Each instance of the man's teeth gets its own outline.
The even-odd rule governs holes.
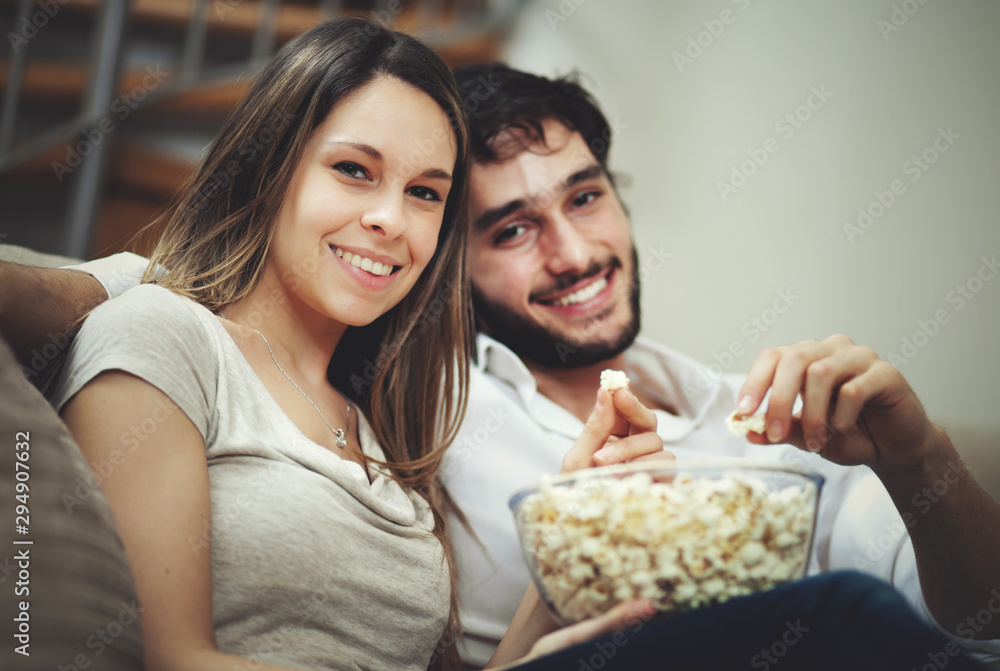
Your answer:
[[[580,290],[562,297],[554,302],[555,305],[563,307],[584,302],[591,299],[607,287],[607,281],[606,277],[602,277]]]
[[[391,274],[393,270],[393,266],[374,261],[366,257],[362,257],[343,250],[334,246],[336,254],[352,265],[372,274],[383,276],[387,276]]]

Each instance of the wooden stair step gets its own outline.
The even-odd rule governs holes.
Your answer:
[[[152,249],[152,242],[158,237],[158,228],[143,232],[140,237],[136,239],[136,233],[153,222],[166,211],[166,207],[161,204],[124,195],[114,194],[103,201],[99,215],[93,248],[93,259],[122,251],[133,251],[147,255]]]

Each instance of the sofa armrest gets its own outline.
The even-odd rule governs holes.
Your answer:
[[[25,265],[44,267],[58,267],[80,263],[81,261],[70,257],[41,253],[22,246],[9,244],[0,244],[0,261],[8,261]]]
[[[4,643],[0,650],[0,669],[38,670],[71,669],[138,671],[144,667],[139,605],[130,568],[109,507],[100,487],[100,475],[93,472],[63,423],[41,394],[24,378],[8,345],[0,338],[0,520],[0,633]]]

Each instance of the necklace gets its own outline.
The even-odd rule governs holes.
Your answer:
[[[300,393],[309,402],[319,415],[324,423],[334,435],[337,446],[341,448],[347,448],[347,441],[345,429],[334,429],[327,420],[322,412],[305,391],[295,383],[278,362],[268,341],[264,335],[258,330],[249,326],[264,342],[274,363],[278,369],[284,376]],[[350,402],[347,402],[346,421],[348,431],[350,427],[350,417],[351,407]],[[220,317],[229,320],[223,313],[219,312]]]

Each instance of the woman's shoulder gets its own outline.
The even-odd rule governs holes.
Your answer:
[[[145,380],[165,393],[189,415],[204,435],[217,389],[221,357],[218,331],[221,325],[213,329],[214,316],[205,308],[160,286],[145,284],[131,289],[97,307],[88,317],[71,345],[53,401],[57,409],[97,375],[105,371],[120,370]]]
[[[159,322],[201,323],[204,316],[212,315],[208,310],[189,298],[185,297],[156,284],[146,283],[129,289],[117,296],[106,301],[93,310],[86,322],[96,319],[99,321],[110,320],[133,321],[139,319],[152,320]]]
[[[77,335],[81,343],[91,343],[101,345],[133,343],[164,347],[193,346],[204,347],[217,341],[218,336],[213,328],[214,314],[191,299],[177,294],[161,286],[150,284],[144,284],[130,289],[95,308],[87,318]]]
[[[76,348],[111,350],[145,356],[179,356],[200,366],[209,365],[218,349],[220,325],[210,311],[194,301],[155,284],[144,284],[128,290],[97,307],[86,319],[77,337]]]

